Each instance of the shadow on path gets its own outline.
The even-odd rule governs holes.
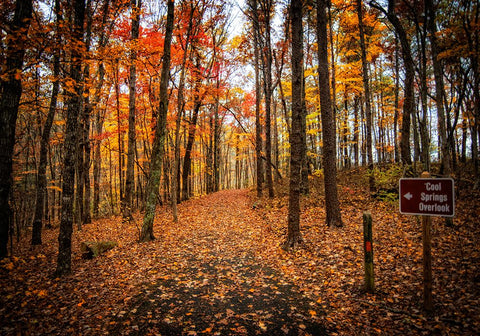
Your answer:
[[[138,296],[131,301],[124,315],[118,315],[118,324],[131,327],[123,329],[125,334],[134,335],[159,334],[164,335],[194,335],[198,334],[229,335],[325,335],[326,333],[318,318],[322,312],[312,303],[298,292],[296,287],[290,283],[284,282],[276,271],[268,267],[258,265],[252,255],[233,259],[216,259],[209,263],[203,263],[192,256],[188,263],[199,267],[180,270],[173,278],[159,279],[156,283],[147,285]]]
[[[164,228],[168,233],[168,237],[175,237],[166,257],[170,258],[165,268],[161,269],[155,282],[145,284],[139,294],[128,302],[124,310],[120,312],[110,330],[111,334],[134,335],[195,335],[199,334],[210,335],[327,335],[321,320],[323,313],[319,305],[302,295],[292,281],[284,276],[282,272],[267,266],[259,252],[268,250],[264,239],[265,231],[262,227],[263,223],[248,205],[247,191],[224,191],[182,204],[180,210],[186,220],[174,226]],[[161,244],[161,237],[153,244]]]

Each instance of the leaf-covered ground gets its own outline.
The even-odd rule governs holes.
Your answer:
[[[122,223],[120,218],[100,219],[73,234],[73,274],[64,278],[54,278],[58,230],[45,230],[43,246],[29,247],[28,236],[14,244],[14,256],[2,262],[0,268],[0,334],[118,335],[298,335],[474,335],[480,333],[480,248],[478,195],[469,190],[460,191],[454,226],[446,226],[442,219],[434,219],[432,233],[434,311],[430,317],[422,313],[422,256],[421,223],[417,217],[399,215],[397,204],[372,200],[367,193],[351,183],[340,187],[344,228],[326,228],[323,197],[315,190],[302,203],[301,228],[305,243],[296,253],[285,253],[280,247],[286,231],[287,197],[283,194],[272,200],[255,200],[247,190],[225,191],[183,203],[179,207],[179,223],[173,223],[169,211],[159,208],[154,228],[156,239],[152,243],[136,243],[141,217],[130,223]],[[362,213],[370,209],[374,220],[374,253],[376,294],[366,294],[363,289],[363,252]],[[81,259],[80,242],[93,240],[116,240],[119,246],[96,258],[88,260]]]

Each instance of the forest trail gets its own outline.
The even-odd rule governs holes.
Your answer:
[[[320,335],[325,334],[324,328],[315,318],[323,313],[315,303],[308,300],[293,283],[263,261],[264,252],[271,248],[266,241],[267,227],[252,208],[246,189],[220,192],[181,204],[178,225],[169,228],[158,237],[159,244],[168,240],[165,236],[175,236],[177,245],[170,250],[171,263],[169,272],[144,288],[128,305],[112,330],[121,334],[138,334],[155,333],[175,335],[215,334],[228,335],[300,335],[307,334]],[[126,320],[134,329],[123,329]]]
[[[344,228],[334,229],[325,226],[324,200],[318,189],[302,200],[301,230],[305,243],[298,251],[287,253],[280,248],[286,229],[288,197],[280,191],[275,199],[262,199],[253,210],[255,200],[247,190],[223,191],[183,202],[178,206],[179,222],[173,222],[170,209],[164,206],[158,208],[154,224],[155,241],[138,243],[142,214],[137,214],[132,222],[124,223],[120,216],[98,219],[72,235],[72,274],[54,279],[58,249],[58,228],[44,230],[43,245],[31,247],[29,235],[24,235],[14,244],[13,256],[0,263],[0,335],[335,335],[387,335],[438,334],[473,335],[480,331],[479,255],[478,198],[465,191],[460,197],[455,226],[445,226],[441,218],[433,218],[435,313],[427,318],[422,312],[422,248],[419,222],[413,216],[402,216],[392,203],[370,199],[361,188],[350,183],[340,188]],[[362,212],[358,209],[371,209],[374,218],[375,294],[367,294],[363,289],[363,251]],[[118,246],[91,260],[82,259],[81,242],[115,240]]]

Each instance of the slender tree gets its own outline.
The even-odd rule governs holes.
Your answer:
[[[166,121],[168,109],[168,85],[170,69],[171,51],[171,46],[174,24],[174,0],[168,0],[167,5],[167,19],[162,61],[162,68],[160,82],[160,98],[153,145],[150,162],[150,169],[146,197],[147,196],[145,213],[142,227],[139,239],[143,243],[154,239],[153,230],[153,224],[157,202],[160,180],[162,169],[162,163],[164,150],[166,127]]]
[[[260,67],[260,31],[258,9],[258,4],[257,0],[249,0],[250,19],[252,20],[253,32],[254,59],[255,81],[255,142],[256,164],[256,183],[257,197],[261,197],[263,193],[264,173],[264,165],[262,159],[262,149],[263,145],[262,136],[263,131],[262,128],[260,112],[261,108],[261,84]]]
[[[182,199],[187,200],[190,196],[190,185],[189,181],[191,170],[192,161],[191,160],[192,151],[194,143],[197,126],[198,116],[202,104],[203,96],[205,95],[200,96],[199,92],[201,83],[200,68],[200,55],[197,54],[195,62],[196,62],[195,68],[193,70],[194,83],[193,92],[193,113],[190,120],[188,122],[188,132],[187,143],[185,152],[184,161],[182,172]]]
[[[369,170],[369,188],[371,192],[375,191],[375,182],[373,172],[373,160],[372,137],[372,115],[371,100],[368,65],[366,54],[366,48],[363,18],[363,11],[362,0],[356,0],[359,33],[360,39],[360,43],[362,67],[362,75],[364,91],[366,126],[366,138],[367,162]]]
[[[180,168],[180,133],[181,123],[185,110],[185,84],[187,72],[187,61],[190,55],[192,30],[193,30],[194,18],[197,7],[193,2],[185,4],[188,8],[189,13],[188,18],[187,28],[184,41],[180,36],[178,40],[179,40],[183,50],[183,57],[181,67],[177,98],[177,113],[174,143],[174,161],[173,172],[171,178],[171,183],[172,187],[171,192],[171,199],[173,218],[176,223],[178,220],[178,214],[177,205],[179,196],[180,184],[180,174],[178,173]]]
[[[436,11],[432,0],[425,0],[425,6],[427,17],[427,27],[429,34],[431,49],[431,53],[435,84],[435,98],[437,109],[439,131],[439,135],[441,142],[441,158],[443,169],[443,173],[447,175],[451,174],[451,157],[448,147],[445,112],[444,105],[444,94],[443,73],[441,61],[438,56],[439,53],[437,37],[436,18]]]
[[[265,35],[262,40],[264,41],[261,51],[263,51],[262,55],[263,83],[265,99],[265,138],[266,136],[265,145],[266,167],[266,182],[268,191],[268,195],[270,198],[274,197],[272,166],[271,123],[272,88],[272,58],[271,35],[271,13],[273,9],[273,0],[260,0],[261,13],[263,24],[263,31]]]
[[[327,43],[328,43],[327,26],[327,17],[326,13],[328,0],[317,0],[317,29],[318,51],[318,69],[321,113],[323,142],[323,156],[326,214],[326,224],[329,226],[343,226],[339,204],[337,187],[336,150],[336,138],[335,117],[333,113],[330,92]]]
[[[135,119],[136,113],[136,71],[137,49],[137,42],[139,35],[140,20],[141,0],[131,0],[132,19],[131,34],[132,48],[130,52],[129,85],[129,106],[128,129],[128,142],[127,146],[128,150],[127,157],[127,163],[125,187],[125,192],[123,210],[123,220],[132,220],[133,197],[134,185],[134,168],[135,152],[136,134],[135,127],[136,123]]]
[[[101,98],[101,91],[104,83],[105,75],[105,68],[103,60],[101,58],[98,67],[98,78],[96,84],[92,106],[92,110],[96,110],[95,119],[94,118],[95,132],[97,138],[94,142],[93,149],[93,185],[94,189],[93,194],[93,215],[97,217],[99,212],[100,198],[101,152],[101,140],[98,138],[102,132],[103,124],[103,118],[101,109],[97,109]],[[106,45],[108,40],[105,29],[108,17],[110,4],[110,0],[105,0],[103,8],[101,28],[100,30],[99,47],[101,52]]]
[[[55,0],[56,26],[56,36],[55,41],[57,45],[53,60],[53,78],[51,98],[46,120],[43,127],[41,140],[40,143],[40,153],[37,177],[36,204],[32,229],[32,236],[31,245],[38,245],[42,243],[42,224],[44,216],[44,202],[47,191],[47,184],[46,173],[48,148],[49,144],[50,134],[57,106],[57,101],[60,85],[60,56],[58,51],[59,43],[59,27],[61,18],[60,9],[60,0]]]
[[[67,116],[65,132],[63,168],[61,217],[60,230],[58,238],[59,246],[59,251],[57,259],[57,263],[56,276],[62,276],[71,272],[71,238],[73,230],[73,214],[74,192],[75,168],[75,154],[77,139],[77,132],[78,120],[81,108],[81,97],[82,91],[81,75],[83,56],[82,50],[78,47],[82,44],[84,31],[83,30],[85,14],[85,0],[77,0],[73,1],[74,21],[72,36],[72,45],[77,47],[73,47],[71,51],[71,57],[70,76],[74,83],[74,91],[68,92],[67,109]]]

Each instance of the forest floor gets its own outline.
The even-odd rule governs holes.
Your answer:
[[[428,316],[422,312],[422,250],[421,223],[418,217],[399,215],[397,202],[371,198],[354,176],[344,176],[339,188],[344,228],[329,228],[325,226],[324,200],[319,183],[313,179],[311,195],[302,200],[301,229],[305,244],[295,252],[288,253],[279,248],[285,239],[288,199],[284,188],[277,189],[277,198],[256,200],[248,190],[223,191],[179,204],[179,223],[173,223],[169,209],[159,208],[154,228],[155,241],[137,244],[141,216],[129,223],[123,223],[119,217],[98,220],[75,231],[73,237],[72,274],[62,278],[53,278],[56,260],[58,229],[45,230],[42,246],[30,247],[27,234],[14,247],[13,256],[0,263],[0,335],[316,335],[476,335],[480,333],[480,195],[458,182],[456,213],[453,226],[447,226],[442,218],[434,218],[432,226],[433,281],[434,312]],[[363,288],[363,245],[362,212],[371,211],[373,219],[375,278],[376,293],[368,295]],[[115,240],[119,246],[91,260],[82,259],[79,243],[93,240]]]

